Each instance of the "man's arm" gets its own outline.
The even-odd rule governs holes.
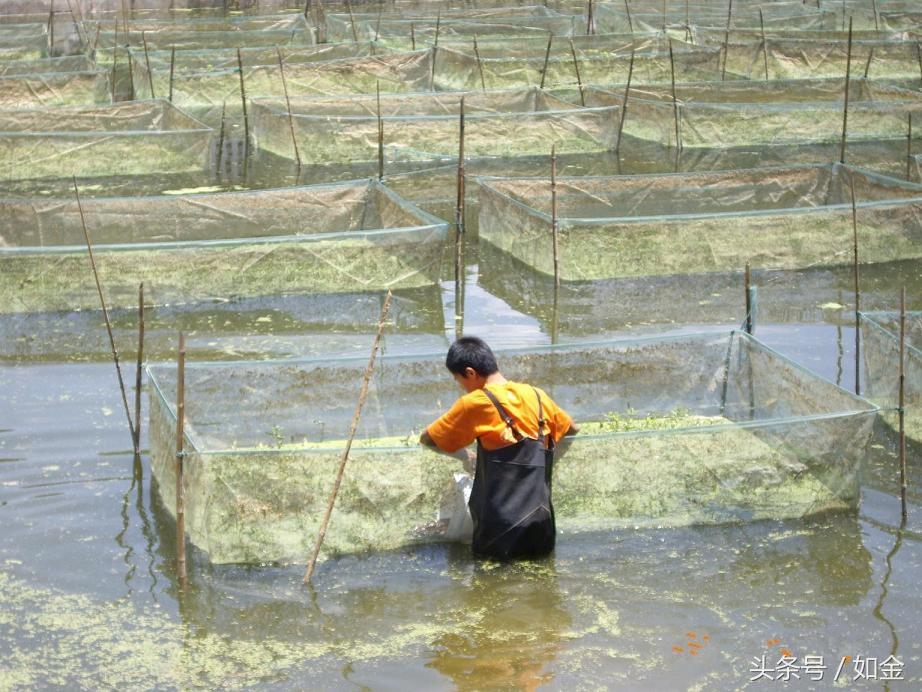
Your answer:
[[[575,422],[571,422],[569,428],[562,438],[558,441],[555,452],[555,457],[558,459],[564,455],[569,449],[572,444],[574,437],[579,431],[579,427]]]
[[[423,446],[437,453],[452,457],[463,462],[465,471],[469,472],[473,471],[473,464],[476,459],[476,455],[468,448],[463,448],[454,452],[446,452],[440,449],[431,437],[426,429],[420,434],[419,443]]]

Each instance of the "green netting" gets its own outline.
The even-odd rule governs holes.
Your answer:
[[[717,99],[725,88],[727,97],[713,102],[672,100],[671,92],[666,100],[664,90],[650,89],[658,100],[647,98],[629,98],[623,128],[624,135],[670,147],[676,147],[676,139],[683,148],[763,146],[833,142],[842,140],[844,100],[825,97],[807,85],[806,93],[800,92],[797,82],[790,82],[773,92],[782,100],[768,101],[749,85],[703,87],[703,93],[712,92]],[[849,98],[846,141],[867,141],[906,137],[909,115],[919,117],[922,112],[922,100],[917,92],[906,90],[901,94],[895,86],[882,84],[864,91],[863,95],[882,99],[868,101]],[[584,99],[588,106],[623,105],[623,91],[589,87],[584,90]],[[807,94],[815,96],[814,101],[802,101]]]
[[[108,71],[97,67],[83,55],[27,61],[16,61],[0,65],[0,108],[5,109],[109,103],[110,84]]]
[[[390,53],[323,60],[312,49],[305,60],[289,59],[303,55],[299,50],[283,53],[285,85],[276,52],[243,55],[245,91],[248,98],[267,97],[284,97],[286,84],[289,94],[303,96],[313,94],[332,96],[351,94],[374,94],[377,88],[389,92],[409,92],[425,90],[430,85],[431,53],[424,50],[407,53]],[[235,51],[232,57],[223,51],[195,51],[196,58],[175,65],[173,73],[173,102],[182,107],[188,108],[213,125],[218,125],[224,104],[228,104],[234,113],[240,110],[240,74]],[[154,93],[163,98],[169,93],[171,68],[169,62],[152,63],[148,73],[144,53],[135,51],[133,61],[135,92],[136,98],[149,98],[152,74]]]
[[[858,505],[858,468],[869,441],[876,407],[796,366],[745,334],[712,334],[567,346],[497,353],[502,371],[512,379],[538,383],[593,434],[580,434],[555,468],[554,495],[559,527],[565,530],[612,528],[624,524],[678,525],[800,516]],[[314,541],[353,411],[365,357],[351,359],[187,364],[185,386],[187,449],[185,472],[186,528],[191,539],[214,562],[303,561]],[[443,540],[455,505],[453,476],[461,464],[419,448],[417,434],[459,395],[438,353],[427,356],[380,357],[325,542],[325,554],[394,548],[411,542]],[[175,503],[175,365],[151,366],[151,460],[162,500],[172,513]]]
[[[698,26],[726,28],[728,21],[728,10],[730,27],[760,27],[759,9],[762,8],[762,21],[766,28],[786,27],[797,28],[834,29],[839,28],[841,13],[828,8],[819,8],[799,2],[775,2],[748,6],[737,1],[728,8],[728,3],[671,3],[665,6],[659,3],[632,3],[629,17],[623,2],[599,3],[593,7],[599,32],[618,32],[632,29],[636,31],[650,31]]]
[[[447,225],[413,206],[374,180],[246,192],[165,195],[153,197],[91,198],[84,200],[84,213],[93,244],[100,277],[112,306],[136,306],[138,282],[144,281],[152,303],[182,302],[198,299],[305,292],[336,292],[430,285],[437,280]],[[2,199],[0,243],[0,312],[25,312],[92,307],[99,301],[88,263],[79,212],[73,199],[30,199]]]
[[[440,45],[435,53],[434,84],[438,89],[456,89],[503,88],[540,85],[543,77],[545,87],[565,85],[625,83],[628,75],[632,48],[634,52],[633,81],[637,84],[669,82],[673,73],[667,45],[662,35],[633,41],[616,36],[576,36],[571,42],[564,38],[551,42],[551,53],[547,55],[547,37],[517,39],[511,47],[507,42],[479,41],[476,52],[472,43],[463,44],[455,42],[447,46]],[[720,50],[712,47],[699,47],[673,41],[675,77],[680,80],[711,80],[720,78]]]
[[[466,93],[465,98],[465,153],[469,156],[511,156],[548,153],[554,144],[560,153],[599,151],[613,148],[617,125],[617,107],[581,108],[534,88],[533,89]],[[341,163],[378,160],[377,100],[374,95],[333,98],[300,98],[291,100],[291,118],[284,99],[253,99],[250,124],[259,148],[293,159],[292,127],[303,163]],[[442,94],[382,94],[380,99],[384,133],[383,138],[386,159],[395,161],[426,160],[458,156],[460,93]]]
[[[875,311],[860,313],[861,334],[862,378],[862,390],[868,398],[885,410],[883,418],[893,429],[898,429],[899,384],[899,371],[900,349],[899,345],[900,313],[891,311]],[[922,443],[922,312],[907,312],[906,321],[904,362],[905,384],[904,390],[906,435],[917,442]]]
[[[19,60],[32,60],[45,57],[48,53],[48,38],[45,24],[9,24],[0,26],[0,63]]]
[[[558,179],[558,213],[560,276],[562,280],[590,280],[622,276],[663,275],[740,269],[746,262],[770,270],[846,264],[852,261],[851,183],[855,189],[859,243],[863,263],[922,257],[922,186],[837,164],[767,168],[706,173],[570,178]],[[544,274],[554,274],[550,181],[546,178],[491,179],[480,179],[480,237]]]
[[[9,110],[0,111],[0,176],[7,179],[79,176],[97,176],[204,170],[212,130],[163,100],[156,100],[107,106]]]

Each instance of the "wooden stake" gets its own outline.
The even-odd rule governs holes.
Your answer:
[[[906,325],[906,293],[905,286],[901,288],[900,305],[900,331],[899,354],[899,382],[898,405],[899,427],[899,453],[900,475],[901,514],[904,522],[907,518],[907,479],[905,425],[905,355]]]
[[[486,91],[485,82],[484,72],[481,57],[479,51],[476,33],[473,40],[473,47],[477,63],[482,89],[484,91]]]
[[[549,33],[548,40],[544,62],[542,70],[540,84],[539,88],[543,89],[545,84],[546,75],[547,73],[553,37],[553,33]]]
[[[912,113],[908,113],[907,145],[906,162],[906,179],[911,180],[912,145]]]
[[[750,264],[748,261],[745,266],[744,275],[745,309],[746,313],[744,323],[744,331],[748,334],[752,334],[753,327],[751,293],[751,271]]]
[[[557,181],[556,179],[557,167],[556,146],[552,144],[551,161],[551,205],[552,227],[553,263],[555,289],[559,288],[560,284],[558,216]]]
[[[244,151],[244,160],[248,159],[249,135],[249,130],[246,97],[243,66],[241,52],[240,48],[237,48],[237,56],[240,85],[240,89],[243,112],[245,134]]]
[[[732,0],[728,0],[728,9],[723,50],[723,61],[721,73],[721,81],[725,80],[726,67],[728,58],[729,38],[729,34],[731,22],[732,8]]]
[[[177,575],[181,586],[185,586],[186,578],[185,524],[184,515],[184,455],[185,384],[184,380],[185,358],[185,345],[184,334],[180,331],[179,338],[179,347],[177,365],[176,447],[176,483],[175,492],[176,514],[176,533]]]
[[[131,434],[135,455],[140,454],[135,442],[136,438],[134,425],[131,418],[118,352],[115,343],[107,307],[97,269],[91,243],[79,194],[76,178],[74,175],[73,180],[75,195],[86,243],[91,266],[98,293],[112,353],[115,364],[124,410]]]
[[[384,301],[369,361],[365,371],[356,408],[350,425],[345,448],[342,454],[339,467],[325,513],[323,517],[313,552],[310,558],[303,580],[305,584],[309,584],[313,574],[342,480],[352,443],[358,426],[360,415],[366,399],[370,380],[374,370],[374,364],[380,341],[388,315],[392,294],[389,289]]]
[[[284,94],[286,101],[287,113],[291,138],[296,161],[299,170],[302,164],[295,135],[293,117],[285,74],[283,61],[280,49],[277,47],[277,54]]]
[[[136,374],[135,391],[135,418],[134,437],[136,454],[135,459],[140,462],[141,406],[142,369],[143,357],[144,331],[145,330],[144,317],[144,285],[142,281],[139,286],[138,329],[138,340]]]
[[[146,32],[142,31],[142,39],[145,57],[145,63],[148,75],[148,81],[151,94],[151,99],[156,99],[152,73],[149,58],[148,45],[146,39]],[[172,73],[172,62],[171,64],[171,75]]]
[[[169,77],[169,94],[168,99],[172,104],[173,98],[174,77],[175,67],[175,46],[172,46],[171,49],[170,72]]]
[[[860,383],[860,304],[861,306],[859,263],[859,248],[857,222],[857,209],[853,175],[849,171],[849,181],[851,201],[853,236],[853,275],[855,310],[855,393],[860,396],[861,392]]]
[[[632,45],[627,82],[623,101],[621,114],[616,142],[615,153],[619,152],[627,109],[630,92],[634,62],[635,53],[633,45]]]
[[[846,144],[847,132],[847,120],[849,97],[850,73],[850,68],[852,44],[852,21],[850,17],[849,23],[847,51],[847,64],[845,82],[843,117],[843,123],[840,150],[840,163],[845,163]]]
[[[585,108],[585,103],[583,87],[580,74],[579,63],[574,44],[572,39],[570,39],[569,43],[577,81],[581,101],[581,105]]]
[[[350,0],[346,0],[346,5],[348,12],[350,20],[351,28],[354,42],[358,42],[357,34],[357,30],[352,8]]]
[[[765,32],[762,8],[759,6],[759,15],[762,44],[765,79],[769,80],[768,61],[767,39]]]
[[[381,111],[380,90],[379,80],[376,85],[377,119],[377,130],[378,138],[377,142],[378,164],[378,179],[383,181],[384,173],[384,132],[382,115]]]
[[[669,39],[669,50],[671,74],[671,87],[674,110],[674,120],[676,144],[677,151],[681,149],[681,145],[679,123],[679,110],[677,100],[675,80],[674,57],[671,39]]]

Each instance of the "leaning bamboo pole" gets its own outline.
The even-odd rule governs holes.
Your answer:
[[[679,118],[679,108],[677,99],[675,75],[674,55],[671,38],[668,40],[669,48],[671,83],[671,88],[674,116],[674,123],[676,146],[677,151],[681,149],[680,129]]]
[[[376,104],[377,126],[377,144],[378,166],[378,179],[383,181],[384,175],[384,129],[381,109],[380,90],[379,80],[376,84]]]
[[[847,132],[847,122],[849,98],[850,74],[850,69],[852,46],[852,21],[850,17],[848,31],[847,54],[847,59],[844,94],[843,116],[843,120],[840,149],[840,163],[845,163]]]
[[[622,138],[624,123],[626,117],[633,73],[635,53],[633,45],[632,46],[628,74],[619,122],[615,151],[617,154],[620,150],[620,146]]]
[[[243,63],[240,48],[237,48],[237,56],[239,79],[244,125],[244,159],[245,165],[247,160],[249,151],[249,127],[245,87]]]
[[[149,89],[151,94],[151,100],[156,98],[153,80],[153,76],[150,64],[148,46],[146,38],[146,32],[142,31],[142,40],[145,58],[145,64],[147,72]]]
[[[463,95],[460,100],[459,113],[459,149],[456,188],[456,198],[455,221],[456,232],[455,237],[455,258],[454,263],[456,316],[460,316],[463,308],[462,288],[464,267],[463,262],[463,250],[465,195],[465,100]]]
[[[347,436],[346,445],[343,451],[328,503],[303,580],[306,585],[310,583],[329,523],[344,473],[352,443],[356,433],[359,420],[367,395],[370,380],[374,370],[374,365],[381,338],[388,315],[393,294],[388,289],[382,308],[369,360],[364,375],[357,403]]]
[[[898,403],[899,431],[900,494],[901,500],[901,515],[903,520],[907,520],[907,481],[905,423],[905,373],[906,331],[906,291],[905,286],[901,288],[900,305],[899,354],[899,380]]]
[[[479,50],[478,46],[477,37],[476,33],[473,38],[473,48],[475,55],[476,60],[481,83],[482,90],[486,91],[484,71],[482,61]]]
[[[553,37],[553,33],[549,33],[545,56],[541,74],[541,78],[539,88],[544,89],[548,67]]]
[[[175,473],[176,536],[177,574],[181,586],[185,586],[186,578],[185,524],[184,509],[184,460],[185,454],[184,447],[185,435],[184,431],[185,411],[185,343],[184,334],[180,331],[177,365],[176,448],[175,458],[176,462]]]
[[[175,50],[176,52],[175,45],[171,47],[170,71],[169,76],[169,84],[168,99],[172,104],[173,98],[174,85],[175,63]]]
[[[853,282],[855,309],[855,394],[861,395],[860,382],[860,308],[861,304],[859,258],[859,247],[857,221],[857,211],[856,198],[853,179],[850,173],[849,179],[850,189],[853,238]]]
[[[569,44],[579,91],[581,103],[581,106],[585,107],[585,102],[583,86],[580,73],[579,63],[574,44],[572,39],[570,39]]]
[[[285,75],[284,65],[280,49],[277,47],[277,54],[283,89],[285,97],[290,134],[296,161],[300,170],[302,163],[295,134],[293,117],[287,85],[287,81]]]
[[[138,321],[138,340],[136,369],[135,392],[135,419],[134,434],[135,456],[136,462],[140,462],[141,412],[141,397],[143,353],[145,325],[144,318],[144,284],[142,281],[139,286]]]

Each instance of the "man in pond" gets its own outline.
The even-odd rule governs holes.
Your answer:
[[[546,555],[554,549],[556,531],[551,494],[552,470],[555,448],[563,437],[575,435],[579,430],[570,417],[540,388],[508,380],[500,373],[495,356],[487,344],[477,337],[461,337],[450,346],[446,359],[446,366],[465,393],[452,407],[421,434],[420,443],[434,450],[454,456],[476,440],[477,448],[474,482],[468,504],[474,524],[472,547],[475,554],[502,559],[531,558]]]

